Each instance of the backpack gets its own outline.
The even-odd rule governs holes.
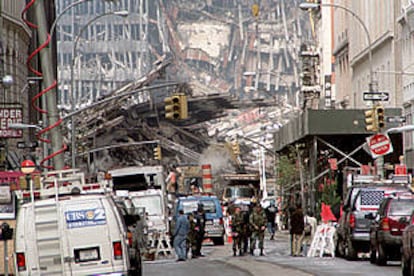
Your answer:
[[[304,230],[305,236],[310,236],[312,233],[312,226],[308,221],[306,216],[305,219],[305,223]]]

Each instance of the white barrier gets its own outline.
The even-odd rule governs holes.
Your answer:
[[[317,227],[316,231],[309,250],[307,253],[307,257],[322,257],[325,255],[330,255],[331,257],[335,257],[335,245],[334,238],[336,230],[334,226],[326,224],[322,224]]]

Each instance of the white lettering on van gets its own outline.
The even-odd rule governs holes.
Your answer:
[[[69,211],[65,212],[65,218],[68,229],[77,228],[90,226],[101,225],[106,224],[106,217],[105,210],[101,208],[84,210],[79,210]]]

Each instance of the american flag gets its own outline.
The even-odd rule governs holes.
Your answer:
[[[384,197],[384,191],[361,191],[361,205],[368,205],[372,206],[375,205],[379,205],[382,200]]]

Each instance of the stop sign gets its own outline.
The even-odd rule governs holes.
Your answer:
[[[376,158],[376,157],[390,153],[393,151],[392,145],[390,139],[388,135],[382,134],[376,134],[367,138],[367,143],[373,157]]]

